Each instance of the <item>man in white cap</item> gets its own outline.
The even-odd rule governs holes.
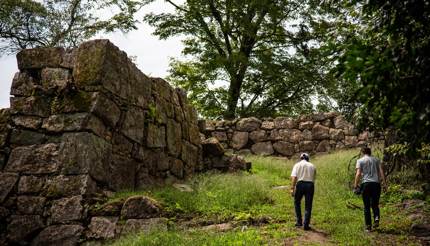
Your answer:
[[[301,161],[295,164],[292,170],[291,176],[292,180],[291,194],[294,198],[295,211],[296,215],[296,227],[304,226],[304,230],[309,230],[311,229],[309,225],[310,223],[313,197],[314,193],[314,183],[316,175],[316,169],[314,165],[309,162],[309,155],[306,153],[302,153],[300,156]],[[304,195],[305,199],[305,212],[304,221],[302,221],[301,208],[301,201]]]

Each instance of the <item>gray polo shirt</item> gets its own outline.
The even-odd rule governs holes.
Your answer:
[[[362,174],[362,183],[371,182],[375,182],[380,183],[379,176],[379,169],[380,161],[376,158],[371,156],[365,155],[365,156],[359,159],[356,164],[356,169],[358,169],[359,168]]]

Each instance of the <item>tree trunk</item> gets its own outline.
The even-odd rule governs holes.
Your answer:
[[[237,105],[240,94],[240,89],[242,82],[242,81],[239,82],[235,76],[231,77],[230,86],[229,85],[228,95],[227,108],[225,112],[224,113],[224,118],[230,120],[235,118]]]

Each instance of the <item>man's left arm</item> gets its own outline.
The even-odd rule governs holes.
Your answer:
[[[290,191],[290,192],[293,197],[295,193],[295,189],[297,182],[297,177],[295,176],[291,176],[291,180],[292,184]]]

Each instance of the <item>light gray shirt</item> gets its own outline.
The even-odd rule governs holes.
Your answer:
[[[360,170],[362,174],[362,183],[371,182],[375,182],[380,183],[379,174],[379,169],[380,161],[376,158],[372,156],[365,155],[365,156],[359,159],[356,164],[356,169],[360,169]]]

